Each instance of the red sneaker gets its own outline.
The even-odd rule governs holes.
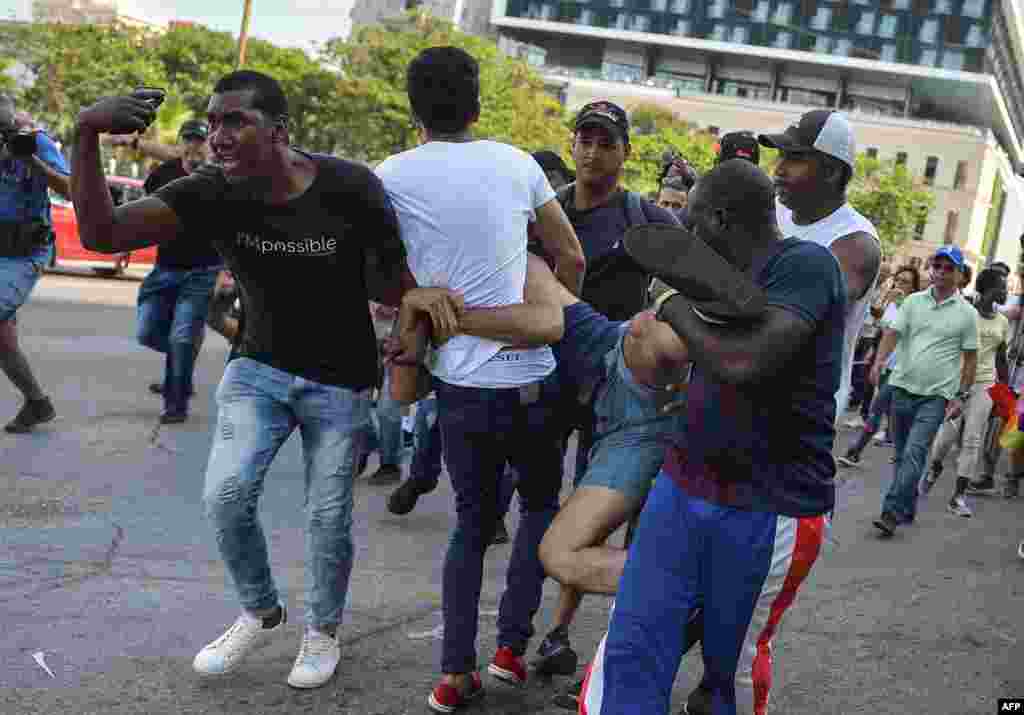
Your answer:
[[[457,709],[466,705],[482,696],[483,690],[481,679],[478,673],[472,673],[470,685],[467,691],[463,692],[445,682],[438,684],[428,697],[428,706],[435,712],[445,714],[453,713]]]
[[[528,678],[527,670],[522,656],[515,654],[509,647],[500,647],[488,667],[488,672],[493,676],[509,684],[519,687],[525,684]]]

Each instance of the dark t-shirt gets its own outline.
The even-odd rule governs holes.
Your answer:
[[[813,243],[790,238],[757,274],[756,281],[767,294],[768,304],[788,310],[815,326],[812,334],[780,372],[753,385],[739,387],[718,382],[707,371],[695,365],[688,390],[685,429],[666,453],[665,472],[688,494],[717,504],[796,517],[821,515],[833,510],[835,465],[832,456],[834,436],[835,393],[839,385],[844,332],[845,288],[839,265],[829,250]]]
[[[190,270],[202,268],[215,267],[223,262],[211,243],[182,240],[175,240],[158,246],[156,264],[161,267],[178,270]],[[145,194],[152,194],[162,187],[177,179],[187,176],[180,159],[174,159],[161,164],[153,170],[145,180],[144,187]]]
[[[237,354],[313,381],[358,390],[378,384],[377,344],[369,309],[367,283],[370,270],[394,276],[406,259],[396,217],[379,179],[368,167],[331,157],[313,156],[319,172],[306,193],[284,204],[270,205],[250,197],[243,187],[235,187],[210,176],[195,174],[167,185],[155,194],[175,212],[183,224],[188,241],[199,243],[213,242],[237,280],[246,317]]]
[[[565,210],[582,246],[587,265],[581,298],[610,319],[617,321],[630,319],[644,307],[648,277],[645,271],[624,253],[621,242],[626,230],[631,226],[628,215],[626,192],[620,191],[613,195],[605,205],[581,211],[576,209],[572,193],[565,203]],[[672,213],[641,198],[644,215],[649,223],[679,224]],[[613,270],[606,270],[610,258],[616,264]]]

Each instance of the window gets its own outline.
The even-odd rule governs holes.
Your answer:
[[[954,244],[955,242],[959,218],[959,212],[955,210],[951,210],[947,212],[947,220],[943,238],[944,244],[949,245]]]
[[[953,185],[953,190],[960,190],[964,189],[967,182],[967,175],[968,165],[967,161],[962,160],[957,162]]]
[[[727,34],[729,29],[725,24],[717,23],[713,26],[711,34],[708,37],[708,39],[719,41],[725,41],[727,38]]]
[[[713,19],[721,19],[725,17],[728,9],[726,0],[713,0],[707,8],[707,17]]]
[[[629,20],[629,16],[625,13],[618,13],[615,18],[613,26],[618,29],[627,29]]]
[[[650,17],[646,15],[635,15],[632,19],[632,30],[638,32],[646,32],[650,30],[651,22]]]
[[[978,18],[982,18],[984,14],[984,10],[985,0],[964,0],[961,14],[966,17]]]
[[[595,12],[588,8],[582,10],[576,24],[591,26],[595,25]]]
[[[935,184],[934,183],[937,172],[939,163],[938,157],[933,156],[929,156],[926,161],[926,165],[924,175],[925,184],[930,186]]]
[[[942,66],[945,69],[958,71],[963,69],[964,63],[964,54],[961,50],[947,49],[943,51]]]
[[[894,38],[898,27],[898,17],[893,15],[881,15],[877,33],[880,37],[887,38]]]
[[[984,47],[986,43],[986,40],[984,32],[980,25],[972,24],[968,29],[964,44],[968,47],[977,48]]]
[[[949,15],[953,14],[952,0],[934,0],[932,13],[938,15]]]
[[[767,22],[770,14],[770,4],[769,0],[759,0],[752,16],[752,20],[759,22]]]
[[[866,11],[863,11],[861,15],[855,30],[857,34],[866,35],[874,35],[875,13]]]
[[[832,16],[832,8],[825,6],[818,6],[816,14],[810,19],[810,26],[812,29],[825,30],[829,29]]]
[[[778,32],[773,42],[773,47],[781,49],[788,49],[792,47],[793,41],[793,33],[789,32]]]
[[[937,52],[933,49],[923,49],[920,54],[918,62],[919,65],[929,67],[934,67],[937,63]]]
[[[882,46],[880,56],[880,60],[887,62],[897,62],[897,46],[891,43],[887,43]]]
[[[772,21],[774,24],[783,25],[788,25],[792,22],[793,8],[793,4],[786,2],[779,4],[776,9]]]
[[[929,44],[934,44],[938,40],[939,22],[936,18],[925,18],[922,23],[918,35],[919,41]]]
[[[820,35],[816,36],[813,48],[814,52],[821,53],[830,53],[831,49],[831,38],[827,36]]]
[[[908,156],[906,152],[898,152],[896,156],[896,160],[895,162],[897,166],[906,166]]]
[[[667,0],[651,0],[650,7],[651,11],[663,12],[667,10],[668,4]]]
[[[732,30],[732,35],[731,42],[739,44],[747,44],[749,39],[749,29],[744,26],[735,26]]]
[[[687,20],[679,19],[672,31],[672,34],[680,36],[686,36],[690,35],[691,29],[691,21]]]
[[[851,40],[844,38],[836,40],[834,49],[833,51],[836,56],[850,56],[853,45]]]
[[[923,240],[925,231],[927,226],[927,217],[924,217],[919,220],[915,226],[914,230],[914,234],[913,238],[916,240]]]
[[[877,159],[878,155],[878,149],[875,147],[868,147],[865,152],[867,157],[871,159]]]
[[[678,14],[686,14],[690,12],[691,6],[690,0],[673,0],[671,4],[671,12]]]

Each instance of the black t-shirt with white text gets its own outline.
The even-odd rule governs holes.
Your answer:
[[[211,243],[202,241],[174,240],[158,246],[156,264],[163,268],[179,270],[190,270],[213,267],[223,263],[221,258]],[[165,185],[187,175],[179,158],[162,163],[149,174],[144,183],[144,190],[147,195],[152,194]]]
[[[154,194],[177,214],[191,242],[211,241],[236,277],[245,311],[244,327],[237,354],[319,383],[359,390],[378,384],[377,345],[368,303],[367,272],[374,265],[390,273],[406,261],[397,219],[380,181],[367,166],[316,154],[317,176],[304,194],[281,205],[271,205],[251,197],[247,190],[206,174],[194,174],[165,186]]]

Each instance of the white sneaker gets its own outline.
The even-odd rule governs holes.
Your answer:
[[[193,663],[194,670],[200,675],[211,676],[227,674],[236,668],[249,654],[262,647],[277,634],[282,631],[287,621],[287,611],[282,603],[282,615],[280,623],[272,628],[264,628],[262,619],[245,612],[234,623],[221,637],[205,646],[196,656]]]
[[[862,429],[865,425],[863,418],[858,415],[857,417],[848,420],[844,423],[847,428],[854,429]]]
[[[306,628],[299,652],[287,681],[289,687],[306,689],[320,687],[331,679],[340,661],[340,646],[336,638],[317,630]]]
[[[972,517],[973,513],[969,506],[964,496],[955,496],[947,506],[948,511],[952,514],[963,517]]]
[[[872,438],[875,442],[885,442],[887,439],[887,431],[883,430],[876,433]]]

